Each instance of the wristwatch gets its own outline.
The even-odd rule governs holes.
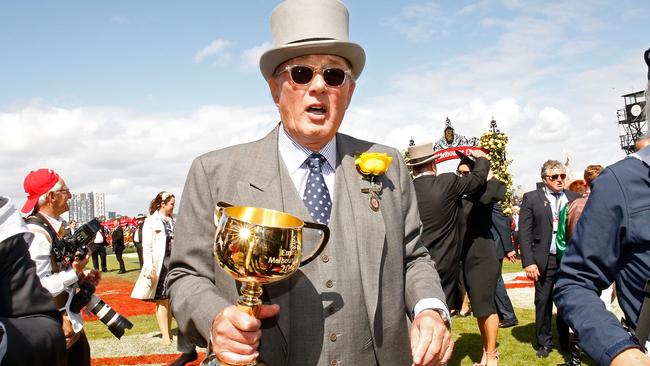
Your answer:
[[[438,312],[446,326],[448,330],[451,330],[451,320],[445,311],[441,309],[431,309]]]

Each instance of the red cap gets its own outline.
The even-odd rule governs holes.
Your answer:
[[[22,209],[21,212],[25,214],[31,213],[35,206],[40,196],[46,193],[60,181],[59,175],[50,169],[40,169],[35,171],[31,171],[24,179],[24,189],[28,196],[27,200]]]

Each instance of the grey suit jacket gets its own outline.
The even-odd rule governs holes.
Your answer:
[[[405,313],[410,316],[415,304],[422,298],[445,299],[434,264],[420,241],[421,226],[414,189],[408,172],[397,150],[337,133],[338,160],[336,165],[335,192],[332,216],[339,215],[347,222],[355,222],[356,232],[350,236],[353,242],[346,244],[347,255],[356,256],[360,264],[363,293],[367,314],[377,357],[381,365],[410,364],[410,351]],[[211,323],[216,315],[227,306],[234,304],[238,297],[236,284],[215,262],[212,255],[215,227],[213,218],[215,205],[219,201],[285,211],[306,221],[312,221],[291,180],[278,151],[278,126],[261,140],[208,153],[195,159],[190,169],[184,189],[176,229],[168,281],[173,312],[183,333],[200,345],[205,345],[210,336]],[[289,364],[290,296],[300,296],[292,291],[291,281],[282,281],[263,288],[270,302],[280,304],[281,312],[275,319],[263,322],[263,333],[260,351],[262,359],[272,366]],[[368,196],[360,191],[367,183],[355,169],[354,155],[365,151],[386,152],[395,159],[387,173],[379,178],[383,185],[380,210],[376,212],[369,209]],[[350,199],[352,212],[337,211],[337,199]],[[309,240],[305,239],[305,254],[311,251]],[[313,316],[320,316],[322,309],[316,308]],[[330,227],[334,234],[338,228]]]

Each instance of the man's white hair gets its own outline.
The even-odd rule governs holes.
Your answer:
[[[63,185],[61,180],[59,180],[49,191],[40,196],[37,202],[36,209],[46,203],[45,202],[48,193],[55,191],[57,191],[61,189]]]

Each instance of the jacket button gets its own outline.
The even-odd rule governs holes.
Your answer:
[[[337,338],[337,334],[335,333],[331,333],[329,338],[331,342],[336,342]]]
[[[331,360],[330,365],[331,366],[338,366],[339,364],[338,360]]]
[[[326,263],[329,262],[330,258],[327,254],[325,254],[321,256],[321,260]]]
[[[333,286],[334,285],[332,280],[330,280],[326,281],[326,284],[325,284],[327,288],[332,288]]]

